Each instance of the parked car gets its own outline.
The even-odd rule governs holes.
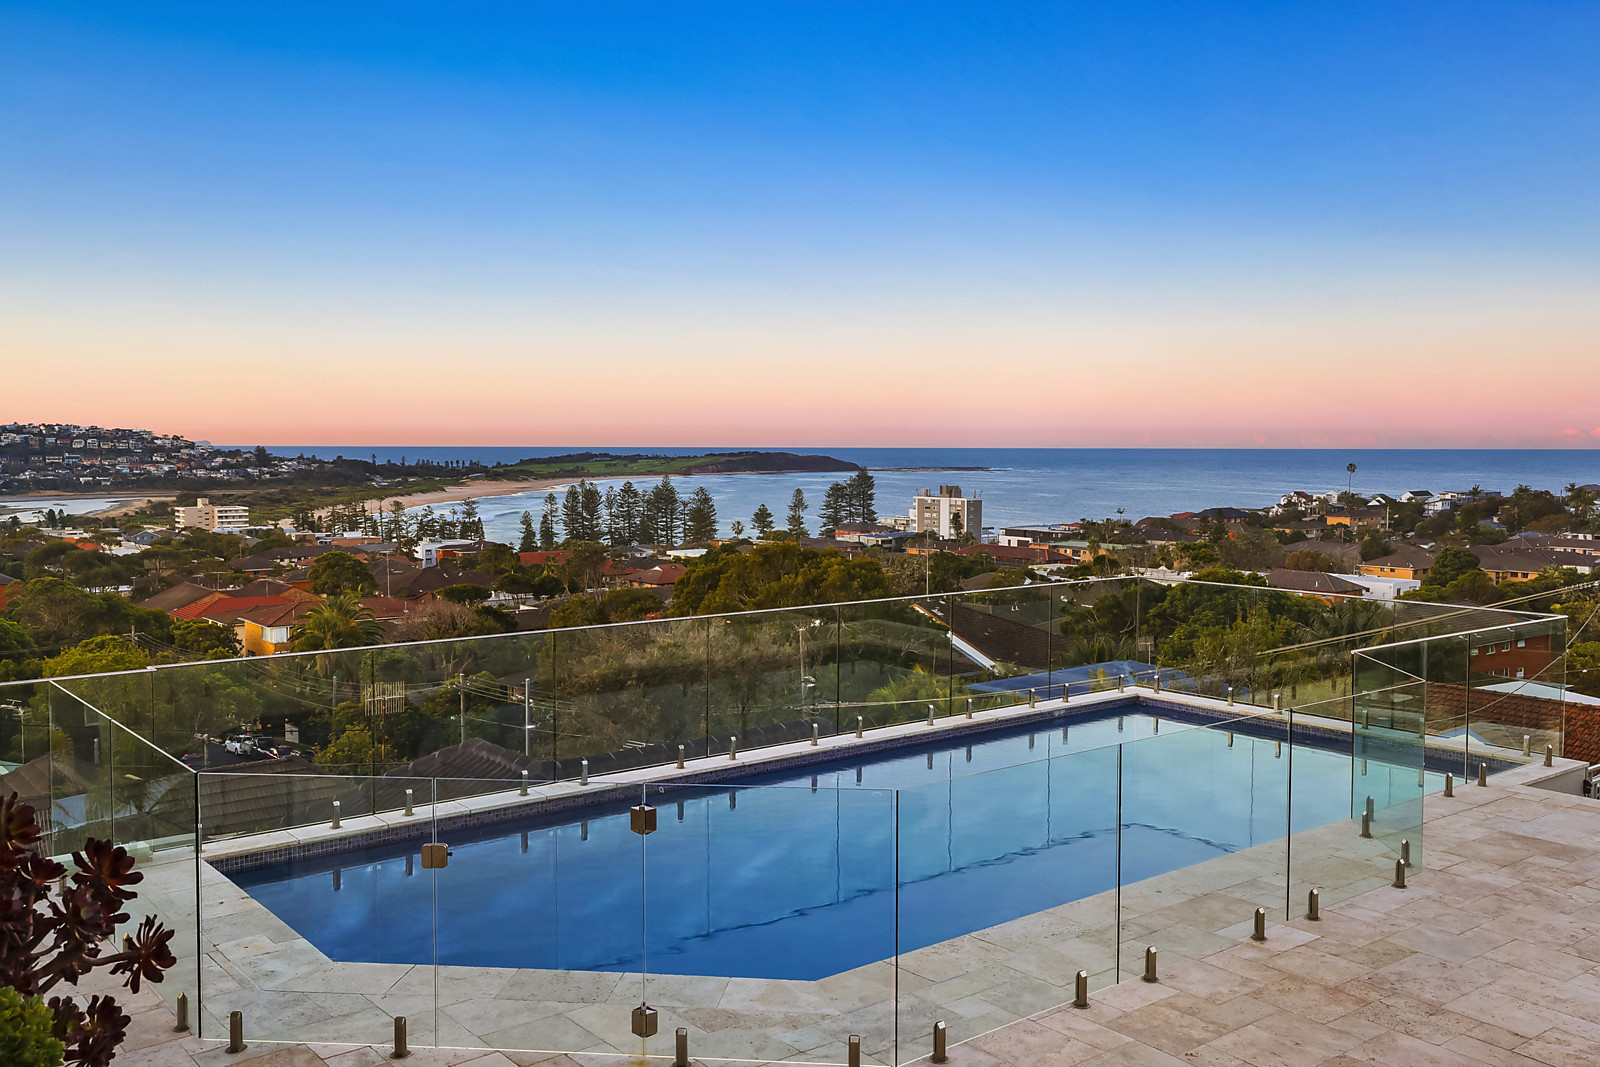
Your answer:
[[[198,770],[204,768],[206,764],[205,755],[198,753],[185,753],[179,757],[180,761],[187,767],[193,770]]]
[[[248,759],[262,758],[267,755],[257,738],[253,735],[245,733],[229,736],[225,742],[225,748],[229,753]]]

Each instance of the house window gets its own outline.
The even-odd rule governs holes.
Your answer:
[[[1518,679],[1523,679],[1525,675],[1524,668],[1520,667],[1516,669],[1516,673],[1515,677]]]
[[[1495,654],[1497,648],[1493,645],[1489,645],[1491,646],[1487,646],[1487,654]]]
[[[1516,643],[1518,648],[1526,647],[1527,643],[1525,638],[1519,638]]]
[[[1504,652],[1508,652],[1511,647],[1510,641],[1505,641],[1500,646],[1500,650]]]

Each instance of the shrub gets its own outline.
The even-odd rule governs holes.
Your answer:
[[[41,997],[62,981],[72,985],[96,968],[107,967],[136,993],[142,981],[157,982],[176,961],[168,945],[174,933],[147,915],[132,935],[123,935],[121,951],[102,955],[103,945],[129,917],[120,909],[138,894],[129,888],[143,879],[125,849],[92,837],[72,857],[76,869],[68,879],[66,867],[36,850],[42,836],[33,809],[14,792],[0,802],[0,986],[8,986],[24,997]],[[64,1056],[77,1067],[103,1067],[110,1063],[130,1021],[111,996],[94,995],[81,1006],[71,995],[49,997],[50,1035],[62,1044]]]
[[[54,1015],[38,996],[24,997],[13,989],[0,986],[0,1062],[10,1067],[59,1067],[63,1062],[64,1044],[52,1034]]]

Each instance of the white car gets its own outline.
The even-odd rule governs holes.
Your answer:
[[[261,749],[255,737],[249,734],[239,734],[228,737],[225,742],[225,748],[230,753],[245,758],[255,758],[261,755]]]

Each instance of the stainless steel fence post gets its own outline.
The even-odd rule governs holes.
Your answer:
[[[858,716],[855,734],[858,739],[863,737],[864,716]]]
[[[677,747],[677,760],[676,765],[677,769],[685,769],[685,756],[686,746],[680,743]]]
[[[229,1014],[229,1041],[225,1051],[230,1054],[236,1054],[242,1052],[248,1047],[245,1043],[243,1037],[242,1012],[235,1010]]]
[[[588,774],[589,762],[587,758],[582,758],[580,766],[580,785],[588,785]]]
[[[1406,865],[1404,860],[1397,860],[1395,864],[1395,875],[1393,883],[1394,888],[1402,889],[1406,888],[1406,882],[1405,875]]]
[[[738,743],[738,739],[737,735],[730,735],[730,744],[728,758],[730,760],[737,760]]]
[[[405,796],[404,815],[408,817],[414,815],[413,806],[413,789],[407,788],[405,791]]]
[[[341,802],[337,800],[332,801],[333,813],[330,828],[336,829],[340,828],[340,820]]]
[[[1410,855],[1410,847],[1408,839],[1402,839],[1400,851],[1401,863],[1408,868],[1412,866]]]
[[[1525,758],[1531,755],[1531,735],[1523,735],[1522,742],[1522,754]]]
[[[930,703],[927,706],[928,710],[927,721],[927,725],[931,726],[935,725],[935,708],[934,704]]]
[[[185,1032],[189,1030],[188,1013],[188,998],[186,993],[180,993],[177,998],[175,1012],[175,1024],[172,1028],[174,1032]]]
[[[1481,787],[1486,787],[1487,783],[1487,767],[1486,763],[1480,763],[1479,767],[1477,784]]]
[[[1446,772],[1443,792],[1443,796],[1447,798],[1454,797],[1453,772]]]
[[[1157,966],[1157,949],[1153,946],[1148,946],[1145,951],[1144,958],[1145,969],[1141,979],[1145,982],[1153,983],[1158,981]]]
[[[1320,889],[1311,889],[1308,894],[1306,919],[1310,921],[1320,921]]]
[[[1255,911],[1253,925],[1252,940],[1259,941],[1267,941],[1266,926],[1266,908],[1258,907]]]
[[[678,1027],[675,1033],[675,1052],[674,1067],[689,1067],[688,1038],[688,1032],[686,1028]]]
[[[932,1063],[944,1063],[948,1061],[947,1050],[947,1027],[945,1021],[941,1020],[935,1023],[933,1034],[933,1050],[931,1058]]]
[[[408,1046],[408,1036],[407,1031],[408,1025],[406,1016],[395,1016],[394,1021],[393,1050],[391,1058],[399,1059],[408,1057],[410,1053]]]
[[[1088,986],[1089,976],[1087,970],[1079,970],[1075,977],[1075,993],[1073,1006],[1077,1008],[1088,1008]]]
[[[859,1035],[851,1034],[848,1039],[848,1055],[847,1059],[848,1067],[861,1067],[861,1039]]]
[[[814,721],[811,725],[811,738],[810,742],[812,747],[816,747],[819,745],[820,725]]]
[[[524,797],[528,796],[528,783],[529,777],[527,769],[522,769],[520,773],[520,782],[519,795]]]
[[[1549,767],[1553,767],[1553,745],[1547,743],[1545,751],[1544,766]]]

